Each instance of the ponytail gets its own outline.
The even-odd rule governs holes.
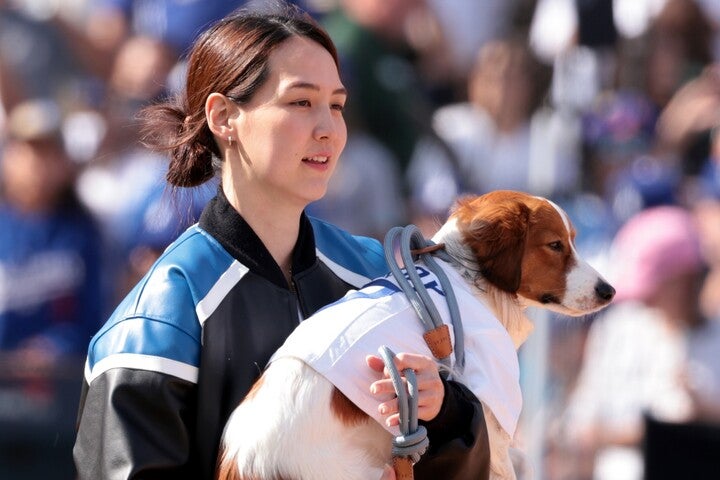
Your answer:
[[[218,148],[206,122],[204,112],[199,112],[195,117],[184,114],[183,109],[179,107],[172,101],[150,105],[141,111],[140,116],[143,127],[143,144],[153,150],[168,154],[170,161],[166,177],[169,184],[176,187],[196,187],[213,178],[215,174],[214,159],[220,156]]]

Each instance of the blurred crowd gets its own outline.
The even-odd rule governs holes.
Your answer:
[[[415,223],[429,236],[441,224],[458,195],[513,188],[549,197],[568,211],[577,229],[577,249],[615,284],[619,296],[611,308],[581,322],[551,317],[544,405],[547,418],[536,479],[640,479],[668,455],[650,455],[648,432],[667,422],[705,426],[720,423],[720,49],[720,0],[299,0],[294,2],[319,19],[339,47],[343,80],[350,93],[346,114],[349,140],[325,198],[309,207],[310,212],[356,233],[381,239],[390,226]],[[69,407],[74,413],[87,343],[120,299],[179,233],[195,221],[216,184],[171,194],[164,181],[167,159],[144,149],[136,115],[142,106],[182,89],[184,53],[197,34],[211,22],[238,7],[265,4],[268,0],[0,0],[0,478],[29,478],[42,466],[31,460],[47,428],[58,428],[45,448],[63,452],[72,441],[72,424],[53,418],[56,393],[69,391]],[[73,478],[68,452],[53,469],[54,478]],[[28,424],[37,424],[40,433],[24,435]]]

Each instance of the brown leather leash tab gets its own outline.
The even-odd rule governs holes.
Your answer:
[[[449,327],[446,323],[440,326],[428,331],[423,334],[423,338],[431,351],[436,358],[441,359],[448,357],[452,353],[453,349],[450,336]]]
[[[413,465],[411,459],[408,457],[393,457],[393,466],[397,480],[413,480],[414,476],[413,469]]]

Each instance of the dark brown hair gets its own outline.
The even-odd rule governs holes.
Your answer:
[[[291,5],[284,5],[270,11],[240,9],[216,22],[198,37],[187,58],[187,74],[184,92],[164,102],[147,107],[140,113],[143,124],[143,141],[149,148],[170,153],[170,163],[166,177],[169,184],[179,187],[192,187],[200,185],[214,176],[213,158],[220,158],[220,151],[205,119],[205,101],[214,92],[222,93],[239,103],[247,103],[268,78],[268,58],[275,48],[289,38],[299,36],[314,40],[328,51],[339,66],[336,49],[329,35],[306,13]]]

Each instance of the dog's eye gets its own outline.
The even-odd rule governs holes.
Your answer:
[[[561,241],[554,241],[556,242],[552,242],[549,244],[548,245],[551,249],[555,251],[562,252],[563,250],[563,245]]]

